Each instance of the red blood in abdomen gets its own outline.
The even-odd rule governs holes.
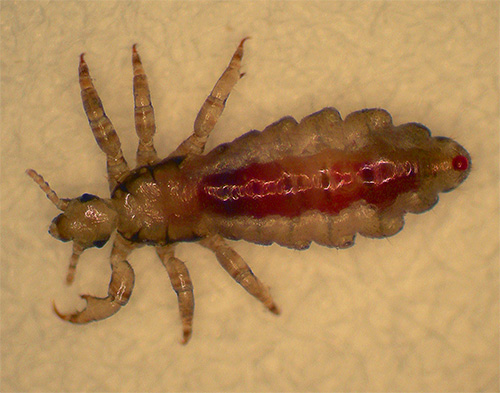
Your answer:
[[[347,158],[338,154],[336,159],[330,158],[328,150],[314,156],[304,157],[291,157],[267,163],[257,163],[235,170],[205,176],[200,182],[198,188],[198,196],[203,209],[217,213],[232,216],[246,215],[260,218],[270,215],[294,217],[311,210],[317,210],[329,214],[336,214],[354,202],[363,199],[367,202],[382,208],[391,204],[398,195],[417,188],[417,165],[408,161],[395,161],[385,158],[373,160],[362,160],[362,157]]]

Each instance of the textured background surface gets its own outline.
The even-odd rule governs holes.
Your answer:
[[[1,390],[6,391],[243,391],[420,390],[447,391],[498,390],[498,178],[498,4],[494,2],[254,2],[5,2],[1,2],[2,162]],[[193,340],[182,348],[176,300],[166,273],[150,247],[135,252],[130,259],[136,273],[136,286],[130,303],[112,319],[85,326],[72,326],[59,320],[50,309],[53,298],[63,312],[84,305],[76,298],[79,293],[105,294],[109,276],[107,257],[111,247],[84,253],[74,286],[67,289],[63,283],[71,246],[54,241],[45,231],[56,210],[23,171],[30,166],[40,171],[63,198],[87,192],[106,196],[104,157],[95,144],[82,111],[77,80],[78,56],[83,50],[108,113],[120,135],[126,155],[132,163],[137,140],[133,129],[130,48],[137,41],[150,80],[158,124],[157,149],[164,156],[191,132],[195,115],[242,37],[252,35],[245,48],[244,77],[237,86],[209,144],[210,148],[252,129],[260,129],[285,115],[302,117],[325,106],[336,106],[343,115],[365,107],[386,107],[396,124],[419,120],[436,134],[454,137],[470,151],[474,166],[470,178],[455,192],[442,195],[440,203],[428,214],[407,217],[406,229],[388,240],[357,239],[357,246],[342,252],[315,246],[304,252],[239,243],[233,244],[270,288],[283,313],[279,318],[269,314],[226,275],[209,252],[193,244],[179,247],[178,256],[187,262],[195,286],[196,308]]]

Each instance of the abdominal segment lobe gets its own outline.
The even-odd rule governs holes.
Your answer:
[[[203,208],[218,214],[230,216],[250,216],[256,218],[263,218],[270,215],[276,215],[284,217],[295,217],[309,211],[315,210],[327,214],[337,214],[355,202],[363,199],[368,203],[382,209],[392,204],[399,194],[419,189],[418,163],[409,160],[385,156],[375,156],[361,152],[348,155],[343,152],[328,149],[311,156],[289,157],[265,163],[256,163],[230,171],[207,175],[199,182],[198,195]]]

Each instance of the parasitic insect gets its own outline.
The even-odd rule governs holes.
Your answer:
[[[63,242],[74,241],[66,281],[73,282],[78,259],[86,248],[103,246],[116,231],[110,258],[112,272],[107,297],[81,296],[88,302],[85,309],[68,315],[55,311],[61,319],[78,324],[104,319],[114,314],[128,302],[134,283],[134,271],[126,259],[133,250],[146,244],[153,246],[166,269],[177,297],[183,331],[183,343],[187,343],[192,333],[194,305],[193,288],[186,265],[173,254],[178,242],[195,242],[213,251],[221,266],[246,290],[277,315],[279,311],[268,290],[224,239],[241,239],[263,245],[274,243],[296,249],[305,249],[313,242],[330,247],[345,248],[353,245],[356,234],[374,238],[392,236],[403,228],[405,212],[420,213],[433,207],[438,200],[438,193],[450,191],[462,183],[470,173],[471,159],[466,149],[447,137],[431,137],[430,131],[422,124],[412,123],[394,126],[389,113],[381,109],[366,109],[352,113],[343,120],[335,108],[325,108],[298,121],[291,117],[285,117],[260,131],[250,131],[232,142],[218,146],[207,154],[203,154],[206,141],[222,112],[229,94],[242,75],[240,71],[244,38],[237,48],[230,62],[203,105],[195,120],[193,134],[178,146],[167,158],[160,160],[154,147],[155,121],[147,79],[135,44],[132,51],[135,127],[139,140],[135,169],[130,169],[123,156],[119,138],[103,108],[82,53],[79,66],[79,80],[84,109],[97,144],[106,155],[110,198],[101,198],[87,193],[73,199],[59,198],[39,174],[30,168],[26,172],[40,187],[55,206],[63,212],[52,221],[48,233]]]

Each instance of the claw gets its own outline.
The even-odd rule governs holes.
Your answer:
[[[251,39],[251,36],[248,36],[244,38],[240,41],[238,48],[242,48],[244,43],[248,40]]]
[[[186,345],[189,341],[191,337],[192,333],[192,331],[191,327],[185,327],[183,330],[183,339],[181,340],[181,344]]]
[[[112,264],[112,275],[108,290],[108,297],[102,298],[89,295],[79,295],[88,303],[84,309],[73,314],[63,314],[58,310],[53,301],[53,310],[60,318],[66,321],[77,324],[83,324],[104,319],[109,317],[117,312],[122,306],[126,305],[132,292],[134,284],[134,273],[132,267],[124,260],[120,260]],[[127,249],[125,243],[121,243],[123,239],[117,237],[112,253],[112,257],[125,257],[129,254],[133,247]]]
[[[272,313],[276,315],[280,315],[281,311],[278,307],[274,302],[270,302],[272,303],[269,305],[266,304],[266,306]]]
[[[84,309],[73,314],[62,314],[57,308],[53,300],[53,309],[57,316],[63,320],[76,324],[83,324],[107,318],[116,313],[122,306],[113,297],[109,296],[105,298],[99,298],[89,295],[81,295],[81,298],[86,299],[87,305]]]

